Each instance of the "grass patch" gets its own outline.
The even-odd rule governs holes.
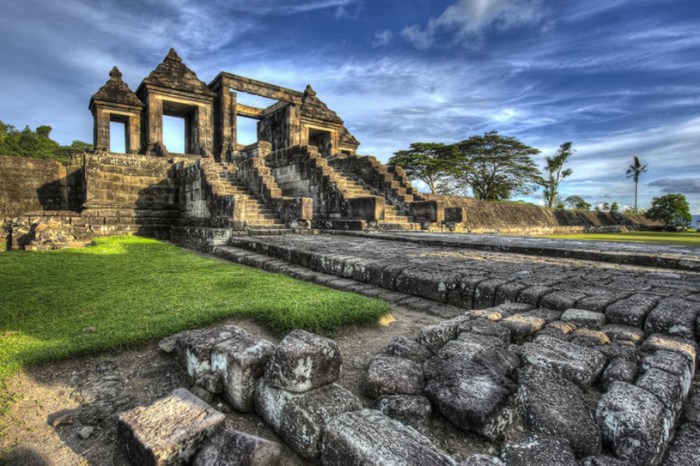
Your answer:
[[[590,233],[566,235],[560,235],[546,236],[550,238],[599,241],[632,242],[667,245],[692,246],[696,246],[700,247],[700,233],[694,232],[668,232],[643,231],[639,232],[617,233]]]
[[[355,294],[341,292],[207,257],[150,239],[135,237],[100,239],[92,247],[45,252],[7,252],[0,255],[0,381],[27,365],[49,362],[88,353],[126,348],[182,330],[206,325],[231,317],[251,317],[262,321],[279,334],[298,328],[330,335],[344,325],[376,323],[378,318],[390,310],[389,303]],[[94,328],[94,333],[84,332],[85,328]]]

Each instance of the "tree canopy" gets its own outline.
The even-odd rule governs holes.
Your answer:
[[[440,143],[426,143],[419,142],[411,144],[409,149],[396,152],[388,161],[389,165],[402,167],[410,179],[424,181],[433,194],[437,193],[440,185],[450,177],[456,176],[464,169],[453,146]]]
[[[564,168],[565,164],[573,153],[572,142],[568,141],[560,145],[556,154],[552,157],[546,157],[546,165],[544,169],[546,173],[546,177],[542,178],[541,185],[545,191],[543,193],[546,206],[550,208],[557,206],[557,201],[559,194],[559,186],[562,180],[570,176],[574,171],[570,168]]]
[[[514,137],[501,136],[495,130],[484,134],[473,136],[456,144],[459,153],[470,170],[463,172],[460,177],[472,190],[475,197],[481,200],[489,200],[493,201],[509,199],[515,194],[529,194],[535,191],[540,178],[540,171],[531,156],[538,154],[540,150],[526,145]]]
[[[43,125],[38,127],[33,131],[27,126],[21,131],[13,126],[0,121],[0,155],[54,159],[65,162],[69,162],[72,154],[78,152],[84,152],[88,150],[92,150],[92,144],[87,143],[80,141],[75,141],[69,146],[62,146],[57,142],[50,138],[52,127],[47,125]]]
[[[587,202],[584,198],[578,195],[572,195],[563,200],[567,207],[571,209],[586,210],[591,210],[591,204]]]
[[[653,199],[650,209],[646,211],[644,215],[649,219],[663,222],[667,228],[687,228],[692,221],[688,202],[683,194],[668,194]]]

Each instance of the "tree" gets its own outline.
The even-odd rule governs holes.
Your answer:
[[[556,201],[559,194],[558,188],[561,181],[572,174],[572,168],[563,169],[564,165],[573,152],[572,146],[572,142],[568,141],[560,145],[555,156],[551,157],[546,157],[546,166],[544,170],[547,174],[541,183],[544,189],[544,193],[545,205],[550,208],[555,207]]]
[[[540,172],[531,156],[538,154],[539,150],[526,145],[515,138],[499,135],[496,131],[474,136],[455,145],[464,162],[470,169],[460,174],[460,179],[471,188],[475,197],[482,200],[505,200],[516,194],[528,194],[535,191],[540,180]]]
[[[692,221],[688,202],[683,194],[669,194],[652,199],[652,204],[650,209],[646,211],[644,215],[649,219],[663,222],[666,228],[687,228]]]
[[[601,207],[603,211],[609,211],[610,209],[610,204],[608,202],[604,202]]]
[[[613,213],[618,213],[619,211],[619,204],[615,201],[611,204],[610,208],[610,212]]]
[[[633,155],[633,163],[629,165],[626,174],[626,178],[633,178],[635,185],[635,189],[634,208],[635,214],[638,210],[638,205],[637,201],[638,195],[638,186],[639,178],[641,174],[647,171],[648,164],[642,165],[638,157]]]
[[[427,184],[432,194],[436,193],[439,185],[451,176],[456,176],[464,167],[460,164],[454,147],[440,143],[424,143],[418,142],[411,144],[409,149],[396,152],[388,161],[389,165],[402,167],[409,179],[422,181]]]
[[[64,162],[69,162],[73,153],[92,150],[92,145],[81,141],[75,141],[69,146],[62,146],[57,142],[50,138],[52,126],[44,125],[37,127],[34,132],[27,126],[21,131],[17,130],[14,126],[6,124],[0,121],[0,155],[41,158],[49,158],[58,160]]]
[[[572,195],[565,198],[564,202],[567,207],[571,209],[586,210],[590,210],[591,204],[585,201],[581,196],[576,195]]]

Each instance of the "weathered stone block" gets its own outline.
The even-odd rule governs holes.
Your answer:
[[[640,366],[641,371],[644,372],[652,368],[662,370],[675,376],[680,382],[683,392],[684,399],[690,391],[691,383],[695,373],[694,368],[683,355],[669,351],[659,350],[643,359]]]
[[[424,387],[424,378],[422,365],[407,359],[392,356],[378,355],[372,360],[362,381],[361,386],[363,394],[370,397],[375,398],[381,395],[390,394],[421,395]]]
[[[476,309],[485,309],[494,306],[497,292],[499,287],[506,284],[507,280],[497,279],[489,279],[481,282],[477,285],[474,294],[474,303],[473,307]]]
[[[321,439],[326,423],[343,412],[360,410],[363,406],[354,394],[336,384],[330,384],[302,393],[294,393],[269,385],[263,377],[256,385],[255,400],[255,410],[276,433],[295,451],[305,458],[312,459],[318,457]]]
[[[468,359],[473,359],[481,353],[505,346],[501,339],[491,336],[480,335],[471,333],[461,333],[457,339],[450,341],[442,347],[437,356],[445,359],[456,356]]]
[[[646,319],[644,327],[645,332],[649,334],[658,333],[664,333],[689,339],[693,339],[695,335],[695,322],[698,312],[698,308],[696,303],[680,299],[667,299],[660,302],[649,314]]]
[[[512,339],[517,342],[521,342],[538,332],[544,327],[545,323],[544,319],[537,317],[526,316],[519,314],[517,314],[502,320],[500,324],[510,329]]]
[[[283,449],[281,444],[267,440],[235,430],[229,427],[225,427],[212,436],[210,440],[198,451],[193,462],[193,466],[275,466],[279,464]]]
[[[499,458],[488,455],[478,454],[477,455],[473,455],[467,458],[458,465],[460,466],[506,466]]]
[[[271,386],[298,393],[332,383],[339,379],[342,363],[342,359],[338,345],[332,340],[301,330],[293,330],[279,344],[270,358],[265,371],[266,379]]]
[[[336,417],[327,425],[322,444],[321,463],[326,466],[349,465],[377,466],[384,465],[427,466],[456,466],[454,460],[436,447],[425,437],[415,430],[374,410],[365,410],[342,414]]]
[[[603,326],[602,331],[613,341],[630,341],[636,344],[641,343],[645,335],[643,331],[636,327],[628,326],[624,325],[610,324]]]
[[[468,317],[462,317],[448,320],[436,324],[424,327],[419,333],[418,342],[435,354],[449,341],[455,339],[458,334],[458,328],[463,322],[471,319]]]
[[[545,308],[561,311],[565,311],[566,309],[575,308],[576,303],[580,300],[586,298],[586,295],[581,293],[569,291],[555,291],[544,296],[540,301],[539,305]]]
[[[669,449],[663,464],[670,466],[677,466],[696,465],[700,464],[700,427],[690,424],[684,424],[678,431]]]
[[[637,373],[637,364],[634,362],[627,359],[618,357],[611,360],[601,376],[601,381],[605,387],[609,387],[614,382],[619,381],[629,383],[633,383]]]
[[[384,395],[377,399],[376,405],[376,409],[386,415],[418,430],[425,426],[432,413],[432,406],[429,400],[425,396],[402,395]]]
[[[145,466],[178,465],[190,460],[204,437],[224,422],[225,416],[212,408],[183,388],[173,390],[171,395],[161,399],[146,407],[139,407],[119,414],[117,424],[117,440],[131,463]]]
[[[658,302],[660,298],[656,295],[636,294],[628,298],[619,301],[609,306],[605,311],[606,319],[609,323],[636,327],[640,328],[643,326],[645,318]]]
[[[571,342],[577,344],[590,347],[595,347],[603,345],[608,345],[610,341],[609,337],[604,332],[587,328],[580,328],[571,333]]]
[[[577,345],[547,336],[538,336],[534,343],[527,343],[522,346],[522,357],[524,361],[535,366],[549,369],[574,382],[585,388],[590,386],[597,378],[603,370],[607,359],[597,350]]]
[[[497,347],[481,353],[474,357],[473,361],[501,375],[509,375],[520,366],[521,361],[517,354],[505,348]]]
[[[445,360],[436,357],[426,363],[425,372],[428,379],[425,389],[426,396],[431,400],[438,411],[454,425],[460,429],[474,431],[492,440],[500,437],[517,416],[519,404],[515,386],[509,379],[474,362],[456,357]]]
[[[575,323],[579,327],[584,327],[592,329],[601,329],[605,324],[605,314],[581,309],[567,309],[561,316],[562,321]]]
[[[242,330],[232,338],[218,344],[212,349],[211,358],[212,371],[219,373],[222,377],[224,396],[227,402],[235,409],[241,412],[250,412],[253,408],[255,383],[263,374],[265,366],[275,349],[274,345],[264,340],[256,338]]]
[[[601,434],[584,399],[583,393],[579,387],[572,382],[549,370],[532,366],[528,366],[519,373],[519,391],[523,405],[526,422],[532,431],[566,439],[578,457],[601,453]]]
[[[502,340],[505,345],[509,345],[511,341],[511,330],[507,327],[501,325],[497,323],[483,318],[480,318],[465,322],[458,327],[458,332],[466,332],[478,335],[493,337],[495,337]]]
[[[553,438],[539,435],[529,437],[526,441],[516,442],[507,442],[504,447],[501,457],[508,466],[578,466],[578,463],[570,446],[565,439]]]
[[[580,466],[630,466],[630,463],[614,458],[607,456],[599,455],[583,458],[580,462]]]
[[[684,398],[683,388],[680,379],[671,373],[652,367],[645,371],[638,379],[634,385],[644,389],[653,394],[661,401],[666,409],[672,413],[674,418],[679,414]]]
[[[652,352],[662,350],[675,352],[684,356],[692,367],[696,367],[698,358],[699,349],[697,343],[692,340],[660,334],[649,335],[642,345],[642,350],[649,352]]]
[[[433,355],[427,348],[415,341],[407,338],[404,336],[398,336],[390,342],[386,349],[386,353],[390,355],[404,358],[421,364],[428,360]]]
[[[614,382],[599,402],[596,414],[596,418],[601,430],[603,441],[619,458],[640,465],[655,465],[660,463],[671,426],[671,421],[663,405],[654,395],[639,387],[623,382]]]
[[[184,360],[188,374],[195,380],[198,375],[211,370],[211,354],[212,350],[216,345],[241,333],[242,329],[235,325],[231,325],[210,329],[198,330],[183,332],[176,335],[176,348],[178,353]],[[167,348],[170,344],[161,345]]]

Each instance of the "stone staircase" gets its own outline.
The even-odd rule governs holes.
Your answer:
[[[384,230],[421,230],[421,225],[418,223],[404,211],[400,209],[389,200],[385,198],[384,219],[378,222],[377,229]],[[351,173],[343,171],[338,167],[333,167],[337,173],[344,178],[342,187],[348,194],[350,198],[373,196],[378,196],[383,197],[381,193],[373,192],[372,188]]]
[[[259,200],[237,176],[235,171],[226,170],[222,170],[219,177],[227,183],[226,189],[229,194],[233,195],[244,202],[245,219],[248,223],[248,234],[279,234],[290,233],[293,231],[287,228],[286,224],[275,213]]]

